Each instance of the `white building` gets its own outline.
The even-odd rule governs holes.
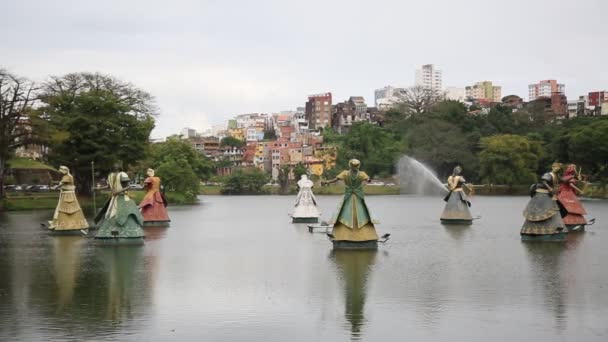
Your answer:
[[[442,74],[441,70],[437,69],[433,64],[427,64],[416,70],[415,79],[415,85],[435,90],[442,90]]]
[[[465,88],[457,87],[446,87],[445,90],[445,95],[446,99],[455,101],[464,102],[466,98],[466,93]]]
[[[378,104],[379,99],[385,99],[390,97],[393,96],[395,87],[388,85],[382,88],[374,90],[374,104],[377,108]]]
[[[295,127],[295,132],[300,133],[307,132],[309,128],[308,121],[306,117],[305,111],[305,107],[297,107],[296,113],[295,113],[293,117],[293,121],[292,121]]]

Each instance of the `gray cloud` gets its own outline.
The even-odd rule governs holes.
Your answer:
[[[274,112],[303,105],[308,94],[331,90],[338,101],[353,95],[363,95],[371,104],[374,89],[389,84],[412,85],[415,68],[424,63],[434,63],[444,71],[444,86],[464,86],[480,80],[491,80],[503,87],[503,94],[513,93],[526,97],[528,84],[542,79],[555,78],[566,84],[567,95],[572,98],[590,91],[608,88],[608,72],[603,61],[608,50],[603,19],[608,11],[608,5],[603,0],[533,1],[432,0],[420,1],[283,1],[62,1],[27,0],[4,3],[1,22],[0,65],[34,79],[76,71],[100,71],[128,80],[156,96],[161,112],[154,135],[158,137],[177,132],[184,126],[199,127],[222,122],[229,117],[242,112]]]

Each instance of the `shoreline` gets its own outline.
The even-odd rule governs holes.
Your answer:
[[[13,194],[5,199],[0,207],[0,212],[7,211],[51,210],[56,208],[59,192],[47,192],[45,193],[27,193]],[[475,186],[475,196],[527,196],[529,186],[523,185],[509,187],[500,185],[491,186],[487,185]],[[220,191],[222,186],[215,185],[211,186],[202,186],[198,196],[239,196],[243,195],[266,196],[297,196],[297,190],[295,186],[291,186],[287,193],[280,193],[279,186],[264,186],[263,193],[255,194],[222,195]],[[367,185],[364,189],[365,194],[369,196],[375,196],[408,195],[402,191],[399,186],[373,186]],[[198,197],[187,194],[172,192],[166,192],[166,196],[170,205],[190,205],[200,203]],[[608,200],[608,192],[606,188],[596,186],[588,188],[580,199],[585,200]],[[339,196],[344,194],[344,185],[331,185],[327,186],[314,188],[315,195],[324,196]],[[93,207],[92,198],[81,197],[79,201],[83,211],[92,211]],[[105,203],[109,194],[101,192],[97,195],[95,205],[100,209]],[[145,191],[131,191],[131,198],[139,203],[145,194]]]

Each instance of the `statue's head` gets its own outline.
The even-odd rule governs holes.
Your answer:
[[[60,166],[59,168],[59,172],[63,174],[68,174],[69,172],[69,168],[65,166]]]
[[[301,176],[301,180],[308,180],[308,178],[306,174],[302,174]]]
[[[576,165],[574,164],[569,164],[566,169],[565,173],[568,175],[571,175],[576,173]]]
[[[358,170],[360,166],[360,161],[356,159],[351,159],[349,162],[349,166],[351,170]]]
[[[122,167],[122,163],[118,162],[116,162],[115,164],[114,162],[112,169],[114,172],[118,172],[121,171]]]
[[[155,171],[153,169],[149,168],[146,173],[149,177],[154,177],[155,173]]]
[[[462,172],[462,167],[460,166],[456,166],[453,170],[453,174],[451,175],[455,176],[460,175]]]
[[[554,162],[551,167],[552,172],[557,172],[561,169],[562,165],[561,163],[555,162]]]

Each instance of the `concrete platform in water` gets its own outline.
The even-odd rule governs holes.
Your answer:
[[[94,238],[94,244],[101,246],[115,246],[136,245],[144,245],[144,237],[130,238],[122,238],[116,237],[118,238]]]
[[[49,235],[56,236],[84,236],[88,234],[87,229],[74,229],[72,230],[49,230]]]
[[[319,222],[319,218],[317,217],[292,217],[292,223],[317,223]]]
[[[333,244],[333,249],[378,249],[378,240],[362,241],[356,241],[336,240],[331,240]]]
[[[471,218],[471,220],[459,219],[440,219],[441,223],[441,224],[448,225],[471,225],[473,221]]]
[[[170,221],[146,221],[143,223],[143,227],[169,227],[170,225]]]
[[[568,232],[560,232],[562,233],[548,234],[537,235],[529,234],[521,234],[521,240],[523,241],[527,241],[550,242],[559,242],[566,241],[567,236]]]
[[[566,227],[568,230],[568,232],[584,232],[585,230],[585,226],[587,225],[566,225]]]

